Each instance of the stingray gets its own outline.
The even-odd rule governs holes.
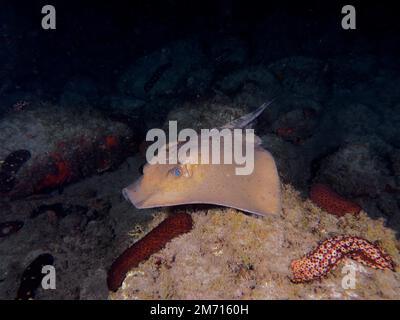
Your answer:
[[[261,146],[261,140],[255,135],[254,144],[254,168],[251,174],[245,175],[237,175],[235,171],[238,165],[235,161],[229,164],[204,164],[200,163],[156,164],[147,163],[143,168],[143,175],[131,185],[123,189],[123,196],[137,208],[141,209],[189,204],[210,204],[234,208],[247,212],[264,216],[278,214],[281,210],[280,182],[275,162],[273,156]],[[265,103],[253,112],[231,122],[220,128],[232,130],[237,129],[245,129],[257,118],[272,101]],[[222,139],[220,149],[225,148]],[[198,152],[202,153],[200,147]]]

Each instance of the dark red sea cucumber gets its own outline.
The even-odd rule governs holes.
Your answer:
[[[39,186],[37,187],[37,191],[43,190],[47,188],[60,186],[71,176],[72,172],[70,166],[67,161],[63,159],[61,155],[55,154],[51,156],[53,162],[52,164],[53,168],[53,172],[49,173],[39,182]]]
[[[320,207],[325,210],[329,213],[340,217],[348,213],[356,215],[361,211],[361,207],[356,203],[347,199],[346,199],[338,194],[328,186],[320,183],[316,183],[311,187],[310,194],[310,199],[316,204]]]
[[[149,258],[153,254],[164,248],[166,244],[174,238],[191,230],[192,228],[192,217],[188,214],[183,212],[179,212],[170,215],[149,233],[126,250],[116,259],[109,270],[107,280],[108,288],[112,291],[117,291],[122,284],[128,271],[139,265],[139,263]]]
[[[292,282],[297,283],[307,282],[321,278],[326,275],[332,270],[336,268],[340,261],[347,257],[375,269],[384,269],[395,270],[395,264],[390,255],[387,254],[380,246],[362,238],[353,236],[338,236],[324,240],[316,248],[305,256],[291,262],[291,267],[293,275]]]

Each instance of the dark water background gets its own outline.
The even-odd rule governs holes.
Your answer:
[[[12,83],[5,92],[10,93],[16,88],[22,91],[39,91],[45,98],[56,99],[69,79],[76,76],[86,76],[95,80],[102,96],[114,91],[118,77],[137,57],[163,46],[172,41],[195,36],[202,41],[204,49],[226,37],[233,36],[245,41],[250,53],[247,64],[261,62],[256,50],[260,43],[271,43],[263,55],[263,63],[287,56],[304,55],[320,58],[349,53],[370,53],[382,56],[396,56],[399,52],[398,32],[399,26],[397,13],[391,2],[355,2],[357,11],[357,31],[346,31],[341,28],[341,7],[348,3],[344,1],[241,1],[237,0],[215,1],[101,1],[51,1],[57,11],[57,31],[44,31],[41,27],[41,8],[47,2],[34,0],[30,1],[2,1],[0,16],[1,23],[7,26],[2,36],[12,43],[14,55],[3,57],[3,64],[11,59],[14,66],[8,75]]]

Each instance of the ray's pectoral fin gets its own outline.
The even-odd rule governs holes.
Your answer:
[[[262,149],[258,149],[255,154],[254,171],[249,175],[239,175],[235,174],[236,167],[232,165],[210,166],[206,174],[209,179],[205,179],[206,183],[197,187],[198,192],[194,193],[192,197],[202,203],[209,203],[231,207],[248,212],[261,215],[279,214],[281,210],[281,201],[280,182],[275,163],[273,158],[270,153]]]
[[[250,174],[237,174],[238,163],[210,164],[180,164],[176,165],[164,164],[146,164],[143,170],[143,176],[134,183],[123,190],[124,197],[128,199],[138,208],[148,208],[186,204],[213,204],[236,208],[248,212],[262,215],[277,214],[281,211],[281,203],[280,182],[275,162],[271,154],[260,146],[260,139],[255,136],[255,141],[250,142],[254,148],[254,155],[252,163],[254,167]],[[227,129],[244,128],[257,118],[271,102],[262,105],[257,110],[234,121],[223,127]],[[220,154],[225,150],[225,140],[220,146]],[[196,151],[201,153],[201,148]]]
[[[255,152],[254,171],[249,175],[237,175],[235,171],[237,166],[233,164],[225,164],[215,165],[211,164],[189,165],[146,165],[143,176],[137,181],[123,190],[124,197],[128,199],[138,208],[146,208],[201,203],[213,204],[236,208],[240,210],[261,215],[278,214],[281,209],[280,183],[274,160],[270,153],[258,147]]]

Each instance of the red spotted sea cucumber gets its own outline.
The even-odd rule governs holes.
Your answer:
[[[139,265],[139,263],[149,258],[153,254],[159,251],[170,241],[174,238],[191,230],[192,228],[192,217],[188,214],[183,212],[179,212],[170,215],[149,233],[126,250],[116,259],[109,270],[107,279],[108,287],[111,291],[116,291],[121,285],[128,271]]]
[[[71,167],[67,161],[63,159],[61,155],[55,153],[52,157],[53,164],[52,162],[53,171],[47,174],[39,183],[37,190],[39,192],[47,188],[60,186],[61,185],[68,180],[72,173]]]
[[[353,202],[342,197],[329,187],[323,184],[317,183],[312,186],[310,192],[310,199],[316,204],[320,207],[325,210],[329,213],[340,217],[346,214],[346,213],[357,214],[361,211],[361,207],[357,204]]]
[[[315,249],[302,258],[292,261],[291,266],[293,277],[291,281],[295,283],[301,283],[319,279],[326,275],[332,270],[334,270],[342,259],[347,257],[375,269],[386,269],[395,270],[395,264],[392,259],[381,247],[362,238],[353,236],[337,236],[325,240]]]

